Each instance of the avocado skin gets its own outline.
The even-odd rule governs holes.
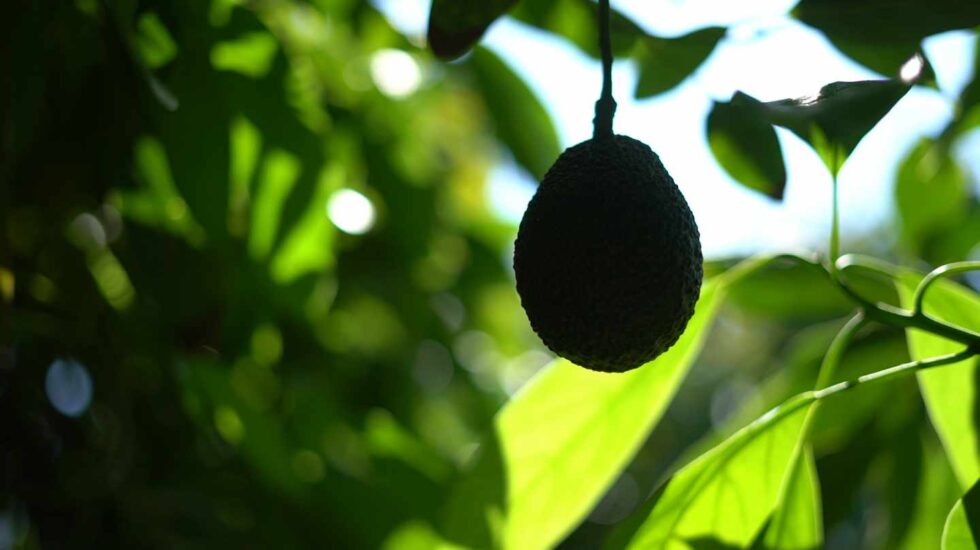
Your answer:
[[[591,139],[567,149],[548,171],[527,208],[519,228],[513,257],[517,289],[532,328],[551,351],[585,368],[606,372],[625,372],[651,361],[675,344],[693,315],[703,278],[703,261],[696,221],[680,191],[658,157],[645,143],[619,134],[609,139]]]

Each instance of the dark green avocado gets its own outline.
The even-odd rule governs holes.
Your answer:
[[[514,263],[518,293],[533,329],[551,351],[583,367],[604,372],[625,372],[651,361],[671,347],[681,335],[693,313],[703,279],[702,256],[697,225],[685,199],[655,153],[646,144],[626,136],[591,139],[567,149],[546,174],[521,221],[515,246]]]

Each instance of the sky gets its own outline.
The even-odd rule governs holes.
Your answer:
[[[651,35],[672,37],[711,25],[727,26],[729,31],[703,65],[677,88],[656,97],[638,101],[631,96],[638,76],[631,62],[614,63],[613,86],[618,105],[614,130],[645,142],[658,154],[687,199],[699,225],[705,257],[711,259],[773,251],[825,250],[830,226],[831,177],[819,158],[804,142],[786,130],[776,128],[787,164],[788,181],[784,201],[778,202],[737,185],[715,162],[705,139],[705,121],[713,100],[727,101],[737,89],[763,101],[812,95],[829,82],[883,78],[842,56],[821,34],[785,16],[796,0],[613,0],[613,7],[629,15]],[[940,90],[913,88],[860,144],[839,175],[842,237],[866,233],[892,222],[894,176],[899,162],[920,138],[937,135],[953,114],[954,99],[971,78],[972,33],[955,31],[927,39],[923,47],[936,72]],[[563,39],[504,17],[491,26],[481,43],[502,57],[530,86],[552,116],[563,148],[591,138],[593,110],[601,84],[601,66]],[[488,193],[495,210],[504,218],[518,222],[537,184],[525,172],[505,157],[492,172]],[[408,36],[424,36],[430,0],[374,0],[393,25]],[[956,152],[976,177],[980,175],[980,132],[975,132]]]

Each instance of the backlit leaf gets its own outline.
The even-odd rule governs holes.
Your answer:
[[[615,534],[610,541],[611,548],[685,549],[703,542],[738,547],[749,546],[772,514],[779,500],[783,482],[795,462],[806,416],[814,399],[812,391],[794,397],[767,413],[720,444],[682,468],[667,481],[656,496]]]
[[[977,384],[980,359],[974,357],[957,364],[918,373],[918,381],[931,420],[942,442],[961,487],[971,487],[980,477],[980,441],[977,415],[980,384]],[[925,301],[925,313],[973,331],[980,330],[980,296],[950,281],[942,280],[931,286]],[[964,345],[915,329],[908,329],[907,334],[911,359],[918,359],[962,351]],[[901,277],[899,288],[903,306],[911,307],[915,287],[921,277],[907,272]]]
[[[255,78],[259,78],[265,75],[270,69],[278,48],[278,42],[267,32],[254,32],[242,36],[234,40],[217,43],[213,47],[210,53],[211,64],[218,70],[232,71]]]
[[[835,173],[861,140],[891,109],[910,90],[911,84],[898,80],[874,80],[876,81],[836,82],[824,86],[816,97],[808,97],[763,103],[765,113],[772,123],[789,129],[813,147],[831,171]]]
[[[677,345],[651,363],[628,373],[611,375],[584,369],[560,359],[531,380],[498,414],[493,425],[495,438],[449,504],[446,533],[453,541],[482,548],[494,544],[507,548],[535,549],[553,546],[586,516],[626,465],[664,411],[700,349],[724,289],[715,281],[705,285],[695,314]]]
[[[729,102],[715,102],[707,120],[707,129],[709,146],[716,159],[731,177],[745,186],[778,200],[782,200],[787,177],[782,153],[775,131],[763,112],[763,107],[758,101],[738,91]]]
[[[267,155],[259,181],[252,213],[248,246],[251,255],[255,258],[265,258],[270,253],[280,229],[280,221],[284,204],[299,176],[301,165],[295,156],[283,150],[273,150]]]
[[[812,146],[832,173],[836,174],[847,158],[864,137],[920,79],[928,74],[926,61],[917,55],[908,61],[909,67],[902,79],[875,80],[851,82],[834,82],[823,87],[816,96],[765,102],[761,102],[742,92],[736,93],[731,102],[717,116],[714,112],[716,132],[712,143],[712,131],[709,120],[709,141],[720,163],[748,187],[759,188],[773,195],[778,191],[779,167],[783,159],[772,150],[772,138],[761,129],[764,124],[773,124],[789,129]],[[740,161],[734,159],[738,153],[745,158]],[[749,123],[751,117],[758,117],[759,121]],[[735,145],[738,140],[750,142]],[[733,106],[738,108],[738,112],[732,112]]]
[[[142,15],[137,23],[137,30],[134,40],[136,48],[146,66],[152,70],[163,66],[170,62],[177,54],[177,47],[166,27],[155,13],[149,12]]]
[[[697,69],[711,53],[719,41],[725,34],[726,30],[721,27],[709,27],[675,38],[664,38],[647,36],[640,40],[641,47],[638,51],[637,58],[640,74],[635,93],[636,98],[650,97],[671,89],[681,83]]]
[[[792,474],[787,481],[786,491],[779,505],[767,527],[762,542],[762,548],[777,550],[814,550],[821,547],[823,540],[823,532],[819,485],[812,450],[807,448],[794,463]]]
[[[976,483],[954,506],[950,512],[943,534],[942,545],[942,550],[976,550],[980,545],[980,483]]]

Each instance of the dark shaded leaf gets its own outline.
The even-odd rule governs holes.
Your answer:
[[[517,0],[434,0],[430,11],[427,38],[430,46],[438,57],[448,60],[461,56],[474,46],[489,26],[515,4]]]
[[[917,54],[907,62],[918,70],[899,79],[874,80],[851,82],[835,82],[824,86],[816,96],[781,100],[763,103],[741,92],[736,94],[730,104],[739,106],[742,112],[728,131],[732,136],[747,131],[757,139],[750,149],[742,142],[743,153],[752,160],[733,160],[735,153],[730,145],[725,144],[731,137],[720,140],[723,145],[712,144],[713,151],[723,153],[718,159],[727,170],[737,170],[739,175],[758,185],[763,185],[766,192],[778,190],[774,185],[760,184],[761,178],[757,176],[747,176],[753,172],[745,169],[744,164],[764,166],[770,177],[775,173],[776,160],[772,150],[770,137],[765,137],[760,123],[749,124],[746,120],[749,116],[759,117],[763,122],[787,128],[811,145],[834,175],[864,137],[920,79],[929,77],[931,72],[924,58]],[[743,137],[740,142],[748,141]]]
[[[892,74],[918,49],[923,38],[946,31],[972,27],[980,24],[980,11],[974,2],[959,0],[939,0],[927,3],[914,0],[869,0],[857,2],[846,0],[802,0],[793,11],[794,16],[801,21],[820,30],[843,52],[857,61],[882,74]]]
[[[517,161],[536,178],[541,179],[561,152],[557,134],[549,114],[530,88],[498,57],[488,50],[479,47],[469,62],[486,102],[489,112],[496,124],[497,135],[509,148]]]
[[[665,38],[646,36],[640,42],[641,46],[636,57],[640,72],[639,79],[635,92],[635,98],[645,98],[662,93],[680,84],[700,66],[713,50],[721,38],[725,35],[726,29],[719,27],[707,27],[676,38]]]
[[[824,86],[816,97],[782,100],[763,104],[767,115],[774,124],[788,128],[813,147],[833,173],[837,172],[845,160],[863,138],[910,89],[910,84],[899,80],[878,80],[876,81],[836,82]]]
[[[847,56],[868,68],[882,75],[894,74],[902,64],[906,60],[920,48],[920,40],[903,40],[890,37],[875,43],[870,43],[861,38],[856,38],[827,35],[836,48]]]
[[[715,102],[707,120],[707,134],[709,145],[716,159],[729,175],[743,185],[778,200],[783,198],[787,175],[781,149],[774,130],[764,114],[764,109],[758,101],[738,91],[729,102]]]

